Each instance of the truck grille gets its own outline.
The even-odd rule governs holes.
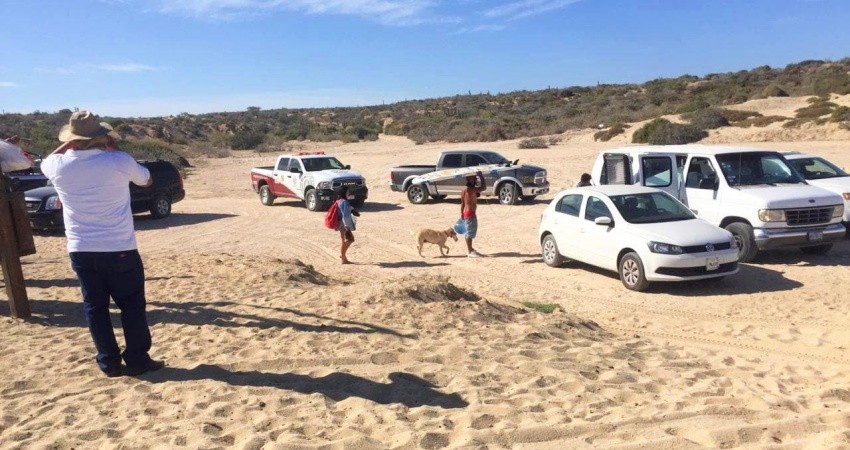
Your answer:
[[[363,184],[363,180],[359,179],[342,179],[340,180],[336,180],[332,182],[332,188],[336,189],[345,186],[351,187],[360,186]]]
[[[820,208],[801,209],[787,210],[785,211],[786,219],[788,225],[807,225],[828,223],[832,218],[834,207],[824,207]]]
[[[34,212],[38,210],[40,206],[41,202],[39,201],[26,201],[25,204],[28,212]]]

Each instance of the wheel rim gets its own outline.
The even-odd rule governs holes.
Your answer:
[[[545,239],[543,246],[543,255],[544,259],[547,263],[551,263],[555,258],[555,253],[556,251],[554,243],[551,239]]]
[[[744,237],[738,234],[733,234],[733,237],[737,246],[739,255],[743,254],[744,248]]]
[[[261,190],[261,198],[263,202],[268,202],[269,197],[269,193],[267,188],[266,190],[265,188]]]
[[[423,192],[421,188],[417,187],[412,187],[411,190],[411,199],[416,202],[418,202],[422,201],[423,196]]]
[[[622,273],[623,279],[627,285],[632,286],[636,285],[638,281],[639,277],[640,270],[636,261],[632,259],[628,259],[623,262],[622,269]]]
[[[316,205],[316,201],[315,194],[309,194],[307,198],[308,207],[311,209],[315,209]]]
[[[164,215],[168,213],[169,209],[169,205],[167,200],[163,198],[160,198],[157,202],[157,210],[159,214]]]
[[[500,200],[504,203],[509,203],[512,199],[512,194],[510,186],[511,185],[507,185],[507,184],[500,188],[499,195]]]

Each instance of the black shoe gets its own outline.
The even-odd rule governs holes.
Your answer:
[[[151,359],[144,365],[139,367],[128,367],[124,370],[124,374],[128,376],[136,376],[141,375],[148,372],[153,372],[161,369],[165,366],[165,362]]]
[[[123,371],[121,366],[117,367],[119,368],[108,370],[103,370],[103,372],[107,377],[112,378],[120,377],[120,376],[124,375],[124,371]]]

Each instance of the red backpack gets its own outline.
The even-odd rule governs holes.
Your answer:
[[[340,220],[340,213],[338,203],[338,201],[335,201],[328,210],[326,214],[324,223],[326,228],[335,230],[339,228]]]

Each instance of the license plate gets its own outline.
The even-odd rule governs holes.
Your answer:
[[[818,230],[814,231],[809,231],[807,234],[808,241],[812,242],[815,241],[819,241],[823,240],[823,231],[821,230]]]
[[[718,269],[720,265],[720,261],[719,257],[715,257],[711,258],[707,258],[706,261],[706,270],[709,271],[714,271]]]

